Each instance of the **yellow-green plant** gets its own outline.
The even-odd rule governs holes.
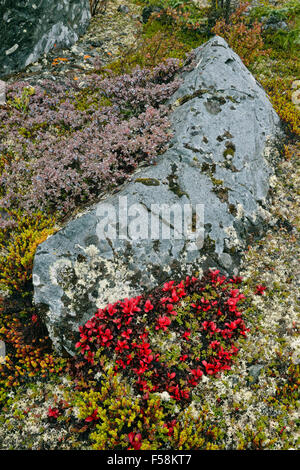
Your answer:
[[[8,104],[23,112],[27,112],[29,108],[30,98],[31,95],[32,97],[35,93],[35,88],[31,86],[29,86],[23,88],[21,96],[15,96],[13,100],[8,100]]]
[[[30,214],[25,214],[20,211],[11,211],[6,214],[16,221],[14,229],[9,228],[0,230],[0,288],[8,292],[20,291],[25,287],[32,276],[33,258],[38,245],[47,239],[47,237],[55,231],[54,227],[55,219],[38,211]]]
[[[111,368],[102,374],[100,392],[92,389],[66,396],[67,401],[72,402],[78,418],[94,429],[89,436],[92,443],[92,448],[96,450],[126,449],[145,450],[153,450],[171,448],[182,449],[221,449],[223,433],[221,429],[209,421],[208,410],[204,408],[196,412],[192,405],[185,410],[176,410],[175,403],[172,399],[162,402],[160,395],[152,393],[143,397],[134,395],[132,389],[124,379]]]
[[[131,434],[142,435],[141,450],[154,449],[158,446],[163,443],[168,433],[168,429],[164,424],[164,412],[159,397],[152,395],[147,401],[145,407],[140,397],[134,397],[130,386],[121,378],[119,374],[115,375],[113,369],[109,369],[107,373],[103,373],[101,378],[102,386],[99,392],[91,389],[85,392],[81,392],[76,396],[75,405],[79,410],[79,418],[85,420],[86,423],[95,423],[95,429],[90,435],[93,449],[97,450],[120,449],[127,449],[131,447],[130,440]]]
[[[300,112],[297,108],[292,102],[291,96],[293,91],[291,87],[292,79],[286,79],[279,77],[273,77],[262,80],[262,84],[267,92],[274,107],[279,116],[287,125],[290,131],[295,134],[299,136],[300,134]]]

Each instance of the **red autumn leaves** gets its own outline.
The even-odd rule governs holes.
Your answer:
[[[266,290],[266,287],[260,284],[256,286],[255,294],[258,295],[264,295],[264,291]]]
[[[48,418],[52,418],[57,419],[60,414],[60,412],[58,408],[53,408],[49,407],[48,410]]]
[[[134,450],[138,450],[141,448],[142,442],[142,437],[141,433],[137,433],[131,432],[128,434],[128,438],[129,442],[133,448]]]
[[[168,326],[171,324],[171,319],[169,317],[165,316],[161,317],[159,317],[157,321],[157,325],[155,327],[156,330],[163,329],[161,330],[166,331]]]
[[[240,335],[245,337],[247,330],[238,305],[246,298],[237,287],[242,278],[235,277],[229,280],[216,270],[209,272],[201,278],[189,277],[177,284],[173,281],[166,282],[162,288],[154,290],[147,298],[140,296],[110,304],[103,309],[99,309],[87,323],[79,328],[80,340],[75,344],[85,361],[97,368],[96,352],[102,347],[102,352],[114,363],[115,369],[133,377],[136,389],[146,397],[152,392],[168,392],[171,398],[178,400],[190,400],[192,388],[198,385],[204,375],[215,375],[231,368],[233,357],[239,352],[234,342]],[[179,355],[174,359],[169,361],[164,355],[164,351],[156,345],[161,341],[169,341],[171,332],[177,340],[173,343],[179,348]],[[187,310],[188,320],[182,317],[183,304]],[[196,326],[192,328],[188,326],[193,319]],[[135,446],[139,446],[138,439],[133,441]],[[172,341],[168,347],[172,348]]]

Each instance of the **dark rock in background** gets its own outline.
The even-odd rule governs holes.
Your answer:
[[[34,62],[43,54],[48,52],[55,47],[68,47],[75,43],[78,39],[85,31],[89,23],[90,17],[90,13],[89,0],[0,0],[0,19],[1,23],[0,36],[0,76],[4,76],[22,69],[28,65]]]
[[[129,13],[130,10],[128,6],[126,5],[120,5],[118,8],[118,12],[124,13],[125,14]]]
[[[262,88],[223,39],[215,37],[196,50],[195,65],[192,71],[183,73],[183,82],[170,101],[171,119],[174,135],[168,150],[157,159],[157,164],[138,171],[118,193],[109,196],[72,221],[38,247],[34,261],[33,278],[35,303],[44,311],[47,327],[55,348],[59,351],[66,349],[70,354],[74,350],[75,332],[99,307],[126,297],[137,295],[162,283],[167,279],[176,278],[212,267],[221,268],[224,273],[237,274],[241,258],[252,237],[262,236],[267,226],[269,182],[278,153],[276,140],[280,133],[279,119]],[[128,208],[136,208],[137,213],[132,212],[129,224],[140,224],[141,235],[151,218],[160,224],[161,229],[170,229],[171,237],[163,237],[161,231],[155,236],[149,232],[141,237],[134,238],[119,215],[122,197]],[[157,209],[162,203],[169,207],[175,204],[182,212],[185,206],[195,208],[182,237],[176,223],[179,217],[170,220]],[[204,208],[204,222],[199,227],[193,217],[197,212],[197,205]],[[110,233],[100,233],[106,216]],[[116,209],[117,220],[113,218]]]
[[[287,23],[284,21],[274,21],[273,23],[272,19],[269,19],[263,26],[263,31],[274,32],[281,30],[284,31],[289,31],[289,27]]]
[[[159,12],[163,9],[162,8],[157,6],[151,5],[152,6],[148,6],[144,7],[143,11],[142,12],[142,19],[143,23],[147,23],[149,19],[153,12]]]
[[[263,25],[262,30],[271,33],[279,31],[283,31],[287,32],[289,31],[288,18],[288,9],[284,8],[280,8],[279,10],[274,10],[269,14],[266,16],[261,17],[260,20],[261,21]]]

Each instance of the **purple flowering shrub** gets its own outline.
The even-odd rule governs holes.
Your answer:
[[[79,205],[95,201],[104,191],[108,191],[123,183],[130,174],[143,162],[150,164],[158,154],[164,151],[171,136],[170,125],[167,115],[168,108],[164,103],[178,88],[181,79],[175,77],[181,66],[179,60],[169,59],[151,70],[137,68],[130,74],[115,76],[107,71],[106,76],[93,74],[86,77],[84,88],[80,88],[76,81],[59,84],[45,80],[38,86],[30,87],[24,82],[19,82],[8,85],[7,96],[7,106],[0,108],[0,209],[8,212],[17,208],[27,212],[33,212],[38,209],[50,213],[55,213],[61,218],[68,216]],[[4,218],[0,223],[0,228],[9,222]]]

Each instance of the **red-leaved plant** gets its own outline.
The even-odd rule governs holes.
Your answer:
[[[98,310],[92,318],[79,328],[80,340],[76,343],[78,363],[85,363],[96,368],[101,367],[97,356],[104,355],[114,366],[115,370],[133,378],[134,385],[138,393],[142,392],[145,396],[152,392],[168,392],[172,399],[187,401],[191,399],[191,389],[198,385],[204,375],[212,376],[231,368],[233,357],[239,352],[235,342],[240,336],[245,337],[247,329],[238,306],[245,298],[238,288],[242,278],[236,277],[228,279],[216,270],[207,272],[202,278],[188,277],[179,283],[172,281],[165,283],[162,288],[157,288],[147,296],[140,296],[116,302]]]

